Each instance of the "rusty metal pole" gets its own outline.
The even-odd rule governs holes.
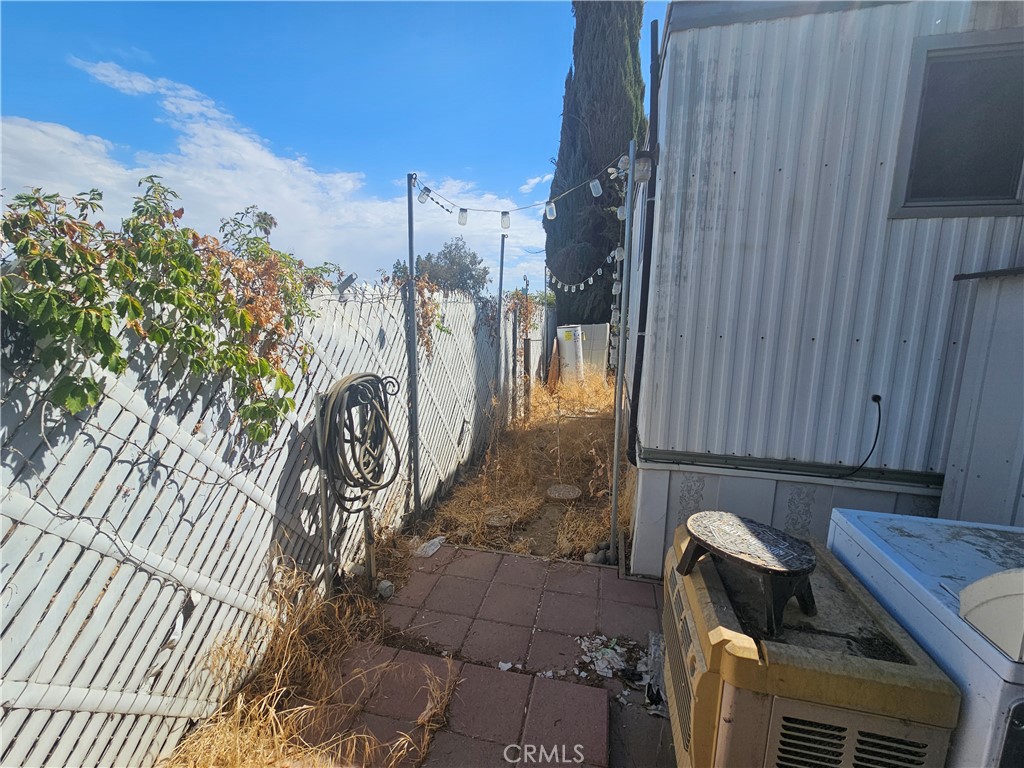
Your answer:
[[[627,181],[625,207],[626,211],[625,228],[625,256],[622,263],[618,341],[614,409],[613,467],[612,482],[610,559],[613,563],[617,562],[618,518],[618,507],[621,464],[619,444],[621,430],[626,338],[630,284],[632,237],[632,212],[636,147],[635,139],[630,141],[629,148],[629,169]]]
[[[414,518],[418,519],[422,513],[422,505],[420,479],[418,377],[416,338],[416,299],[413,212],[413,193],[416,175],[410,172],[407,177],[409,273],[406,285],[406,318],[409,412],[409,437],[411,468],[414,496]]]

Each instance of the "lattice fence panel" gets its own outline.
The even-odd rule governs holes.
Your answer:
[[[344,375],[365,371],[397,377],[402,389],[392,404],[392,425],[401,450],[399,481],[375,501],[375,516],[380,524],[398,526],[412,510],[404,308],[399,300],[367,286],[317,301],[319,316],[307,322],[302,333],[315,349],[306,375],[295,373],[297,413],[268,444],[254,449],[239,437],[223,382],[204,383],[186,374],[181,365],[137,350],[123,379],[108,382],[103,400],[88,412],[70,418],[46,404],[47,385],[5,365],[0,406],[3,496],[0,530],[2,717],[0,729],[0,765],[151,765],[171,750],[191,723],[213,712],[221,693],[202,663],[208,651],[231,630],[245,635],[259,630],[268,581],[279,558],[291,560],[317,576],[321,571],[318,480],[312,453],[312,416],[318,394]],[[434,329],[432,354],[419,350],[422,495],[427,504],[450,486],[458,469],[482,450],[496,423],[495,336],[468,299],[442,298],[444,330]],[[331,542],[340,563],[362,555],[359,520],[333,520]],[[507,327],[503,334],[506,362],[513,353]]]

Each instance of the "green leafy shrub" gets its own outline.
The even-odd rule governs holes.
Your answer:
[[[280,419],[294,409],[294,382],[285,369],[294,362],[304,372],[311,349],[297,341],[297,321],[313,312],[308,298],[317,287],[328,286],[333,267],[306,268],[302,261],[271,247],[268,237],[276,223],[271,215],[251,207],[222,223],[222,240],[179,225],[184,209],[176,207],[177,195],[152,175],[139,182],[144,191],[135,199],[131,214],[116,232],[89,218],[101,210],[101,193],[95,189],[69,199],[37,190],[15,196],[2,220],[3,272],[0,278],[0,305],[7,321],[24,326],[36,342],[38,361],[51,377],[59,374],[48,398],[74,414],[99,402],[103,376],[90,369],[90,363],[116,376],[127,369],[126,345],[133,335],[139,345],[152,345],[166,355],[184,360],[193,374],[231,380],[235,412],[248,437],[257,442],[268,441]]]

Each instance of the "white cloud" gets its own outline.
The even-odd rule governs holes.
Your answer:
[[[527,194],[540,184],[548,182],[553,179],[553,174],[549,173],[544,175],[530,178],[524,184],[519,187],[519,191],[523,194]]]
[[[279,225],[271,237],[272,243],[312,264],[333,261],[366,279],[408,257],[407,208],[404,179],[397,179],[395,197],[379,198],[363,192],[364,174],[358,171],[321,171],[299,156],[287,157],[274,153],[268,143],[203,94],[187,85],[132,72],[112,62],[87,62],[75,59],[70,62],[102,83],[127,95],[157,99],[163,111],[161,119],[176,132],[176,149],[161,154],[116,146],[102,137],[82,134],[68,127],[19,117],[2,118],[2,181],[6,196],[33,187],[69,195],[95,187],[104,192],[104,218],[109,227],[128,213],[140,178],[155,173],[181,196],[185,226],[216,234],[220,220],[252,204],[273,213]],[[458,226],[456,212],[449,215],[430,202],[414,205],[416,253],[435,251],[457,234],[486,261],[496,281],[501,228],[498,214],[470,212],[467,226]],[[544,245],[544,235],[537,209],[514,213],[506,245],[506,274],[517,275],[515,285],[521,284],[521,272],[529,273],[532,286],[540,287],[543,273],[542,259],[528,252]],[[423,181],[466,208],[513,209],[517,202],[480,189],[473,181],[448,178],[430,180],[428,174],[420,174]],[[129,162],[119,161],[115,155],[132,157]]]

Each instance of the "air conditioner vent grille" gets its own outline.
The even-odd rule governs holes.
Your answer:
[[[793,717],[782,717],[776,765],[780,768],[821,768],[829,766],[838,766],[842,764],[847,729],[841,726]]]
[[[819,756],[790,755],[784,750],[780,749],[777,757],[776,768],[831,768],[831,766],[840,766],[843,761],[837,760],[825,759]]]
[[[693,641],[686,620],[680,620],[680,638],[682,649],[682,654],[685,658],[691,652],[693,645]],[[682,616],[681,612],[679,615]]]
[[[928,744],[865,731],[859,731],[855,748],[854,761],[855,768],[907,768],[911,766],[922,766],[926,764],[928,756]]]
[[[765,764],[774,768],[932,768],[942,765],[945,754],[944,739],[949,731],[867,712],[836,708],[777,696],[773,701],[769,741]]]
[[[684,752],[690,749],[692,730],[692,706],[693,692],[685,661],[685,653],[681,644],[691,642],[686,620],[681,613],[673,613],[674,601],[665,605],[663,623],[666,628],[676,626],[680,628],[679,633],[666,632],[665,637],[666,665],[671,677],[670,684],[674,694],[675,713],[678,727],[683,741],[682,748]]]

